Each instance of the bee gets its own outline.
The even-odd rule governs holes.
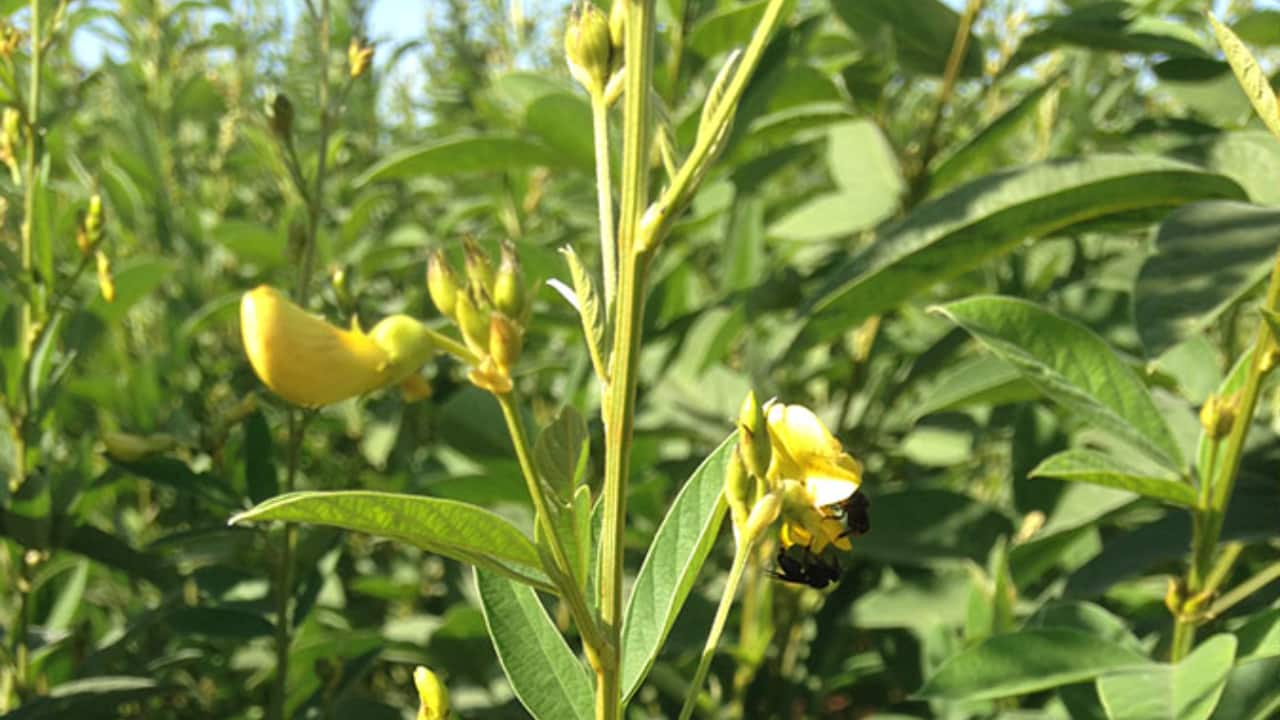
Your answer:
[[[821,554],[813,552],[809,546],[793,545],[779,550],[776,560],[780,572],[769,572],[775,577],[785,582],[807,585],[816,589],[822,589],[839,579],[841,570],[838,560],[829,550]]]
[[[853,536],[857,537],[869,532],[871,528],[869,514],[870,501],[859,489],[842,501],[826,507],[835,508],[835,516],[844,520],[846,524],[846,529],[839,537]]]

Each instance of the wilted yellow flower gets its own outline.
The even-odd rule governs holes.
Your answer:
[[[420,698],[420,708],[416,720],[445,720],[449,712],[447,688],[434,673],[425,667],[420,666],[415,669],[414,676],[414,682]]]
[[[242,337],[249,360],[260,379],[277,394],[290,402],[307,407],[321,406],[356,396],[404,379],[424,363],[435,350],[430,333],[412,318],[398,315],[385,318],[367,334],[357,328],[342,330],[291,302],[275,289],[264,285],[244,294],[241,308]]]
[[[844,451],[839,442],[813,412],[800,405],[771,404],[767,409],[766,420],[772,453],[766,478],[782,495],[782,544],[811,546],[813,552],[821,552],[829,543],[846,550],[851,547],[839,506],[853,496],[861,484],[862,467],[858,461]]]

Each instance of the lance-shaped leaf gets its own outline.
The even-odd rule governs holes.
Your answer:
[[[594,716],[592,683],[586,669],[570,649],[547,613],[534,590],[477,568],[475,577],[486,625],[503,669],[517,697],[533,717],[539,720],[591,720]]]
[[[891,309],[936,284],[969,271],[1031,239],[1043,237],[1077,224],[1113,217],[1149,222],[1154,214],[1192,201],[1210,199],[1246,199],[1243,189],[1232,180],[1183,163],[1155,157],[1097,154],[1086,159],[1046,162],[983,177],[917,207],[903,219],[881,229],[874,244],[823,278],[825,285],[804,315],[807,324],[796,346],[802,348],[833,337],[874,315]]]
[[[273,498],[233,517],[230,524],[268,520],[326,525],[388,538],[495,572],[546,591],[553,591],[553,586],[542,570],[537,550],[529,539],[507,520],[487,510],[461,502],[429,497],[370,491],[337,491],[333,492],[295,492]]]
[[[943,700],[984,700],[1034,692],[1090,680],[1111,670],[1144,666],[1151,662],[1132,649],[1087,633],[1063,628],[1029,630],[991,637],[954,655],[944,662],[917,693],[921,697]]]
[[[1126,490],[1148,497],[1184,507],[1194,507],[1197,501],[1196,492],[1190,485],[1171,475],[1157,475],[1143,469],[1135,467],[1113,456],[1090,450],[1075,448],[1055,454],[1042,462],[1029,474],[1034,477],[1050,477],[1068,481],[1083,482]]]
[[[496,172],[534,166],[558,167],[567,164],[568,159],[545,145],[522,138],[503,136],[474,136],[453,138],[393,153],[366,170],[352,184],[357,187],[379,181],[409,179],[425,176],[445,176],[460,173]]]
[[[1171,469],[1182,466],[1178,446],[1142,380],[1104,341],[1089,329],[1023,300],[997,296],[979,296],[944,305],[938,311],[972,334],[985,348],[1018,369],[1047,396],[1070,411],[1077,413],[1099,427],[1117,435]]]
[[[635,581],[624,616],[621,668],[623,697],[628,698],[640,687],[673,625],[705,560],[713,545],[726,508],[723,493],[724,478],[729,459],[736,445],[736,434],[724,441],[692,474],[673,503],[657,532]]]
[[[1239,83],[1259,116],[1270,131],[1280,139],[1280,107],[1267,76],[1262,70],[1249,50],[1232,30],[1219,22],[1211,13],[1209,19],[1216,37]]]
[[[1220,634],[1206,640],[1177,664],[1154,664],[1105,675],[1097,680],[1098,694],[1110,720],[1208,720],[1221,696],[1233,663],[1237,642],[1232,635]]]

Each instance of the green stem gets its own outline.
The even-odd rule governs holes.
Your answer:
[[[738,586],[750,555],[752,541],[744,539],[738,546],[728,578],[725,586],[698,665],[679,716],[679,720],[689,720],[697,705],[697,701],[735,598]]]
[[[925,137],[916,176],[913,180],[913,197],[919,198],[927,186],[928,176],[928,166],[937,150],[937,137],[948,106],[952,97],[960,68],[967,49],[972,25],[983,4],[983,0],[969,0],[957,26],[944,71],[943,82],[936,107]]]
[[[578,583],[560,538],[556,531],[537,471],[532,461],[531,447],[514,393],[494,394],[500,405],[535,512],[536,520],[549,547],[556,567],[547,569],[566,603],[585,642],[597,657],[607,658],[613,656],[587,605],[582,586]]]
[[[322,0],[319,21],[319,37],[320,85],[318,102],[320,107],[320,129],[316,175],[308,200],[308,217],[307,240],[302,251],[298,286],[300,298],[305,298],[308,293],[313,267],[322,209],[327,170],[328,145],[333,115],[330,106],[329,58],[330,54],[330,0]]]
[[[1207,612],[1206,619],[1212,619],[1218,617],[1236,604],[1245,599],[1274,581],[1280,578],[1280,562],[1274,562],[1252,577],[1221,596],[1210,608]]]
[[[602,257],[602,270],[606,312],[613,306],[617,281],[617,246],[614,229],[608,130],[608,108],[602,93],[592,93],[591,97],[599,222]]]
[[[1187,655],[1193,646],[1196,626],[1191,620],[1180,617],[1175,619],[1174,630],[1170,648],[1170,662],[1177,663]]]

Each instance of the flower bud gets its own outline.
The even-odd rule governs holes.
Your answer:
[[[744,536],[747,542],[751,542],[762,535],[779,517],[782,505],[782,501],[778,494],[770,493],[765,495],[756,502],[752,508],[745,525]]]
[[[503,243],[500,264],[494,280],[493,300],[497,309],[518,322],[524,319],[528,305],[523,275],[514,247],[509,243]]]
[[[112,273],[110,260],[106,254],[100,250],[96,252],[97,274],[97,278],[100,291],[102,298],[108,303],[114,302],[116,290]]]
[[[455,318],[456,303],[459,286],[457,277],[448,263],[441,250],[437,249],[431,252],[428,258],[427,269],[427,283],[428,291],[433,303],[441,314],[451,318]]]
[[[355,79],[364,74],[370,66],[374,51],[373,45],[364,45],[357,37],[352,37],[347,50],[349,73],[350,78]]]
[[[420,707],[416,720],[445,720],[449,713],[449,704],[447,688],[436,675],[425,667],[419,666],[414,671],[414,683],[420,699]]]
[[[593,95],[601,95],[611,74],[613,49],[611,37],[610,19],[589,0],[571,10],[564,39],[566,60],[571,74],[575,80]]]
[[[143,436],[120,432],[108,432],[103,435],[102,439],[107,455],[114,460],[125,462],[135,461],[171,450],[177,445],[176,440],[169,434],[156,434]]]
[[[1202,407],[1199,415],[1202,427],[1207,437],[1215,441],[1224,437],[1230,433],[1235,421],[1237,410],[1238,393],[1228,398],[1224,398],[1216,394],[1212,394],[1206,400]]]
[[[96,248],[102,237],[102,203],[101,196],[95,192],[90,198],[88,207],[77,235],[77,243],[82,253],[86,255]]]
[[[609,30],[612,53],[611,58],[612,62],[610,70],[615,73],[621,68],[624,58],[626,20],[628,3],[624,0],[616,0],[611,4],[609,19]]]
[[[481,299],[493,297],[494,272],[488,256],[474,241],[468,238],[463,243],[466,275],[471,288],[480,293],[477,297],[478,306],[482,304]]]
[[[741,445],[734,448],[726,470],[724,490],[726,502],[730,509],[734,529],[740,534],[744,531],[750,510],[754,503],[755,481],[746,469],[741,456]]]
[[[350,292],[347,269],[340,265],[333,265],[330,269],[330,284],[333,290],[339,305],[345,309],[350,309],[354,307],[354,302]]]
[[[489,337],[490,323],[487,313],[479,309],[470,292],[465,289],[459,289],[455,294],[455,319],[467,345],[474,352],[481,355],[487,354],[489,349]]]
[[[511,318],[501,312],[492,312],[490,316],[489,345],[489,353],[501,370],[507,371],[516,364],[522,351],[522,339],[523,331]]]
[[[753,390],[748,392],[741,406],[738,420],[739,436],[739,450],[742,454],[742,459],[749,473],[754,476],[763,478],[768,470],[771,458],[771,448],[765,416]]]
[[[292,103],[284,93],[277,93],[270,99],[267,111],[269,126],[279,139],[291,143],[294,115]]]
[[[498,367],[496,362],[491,356],[485,356],[478,365],[472,368],[468,373],[468,379],[476,386],[497,395],[503,395],[511,392],[514,387],[509,373]]]

